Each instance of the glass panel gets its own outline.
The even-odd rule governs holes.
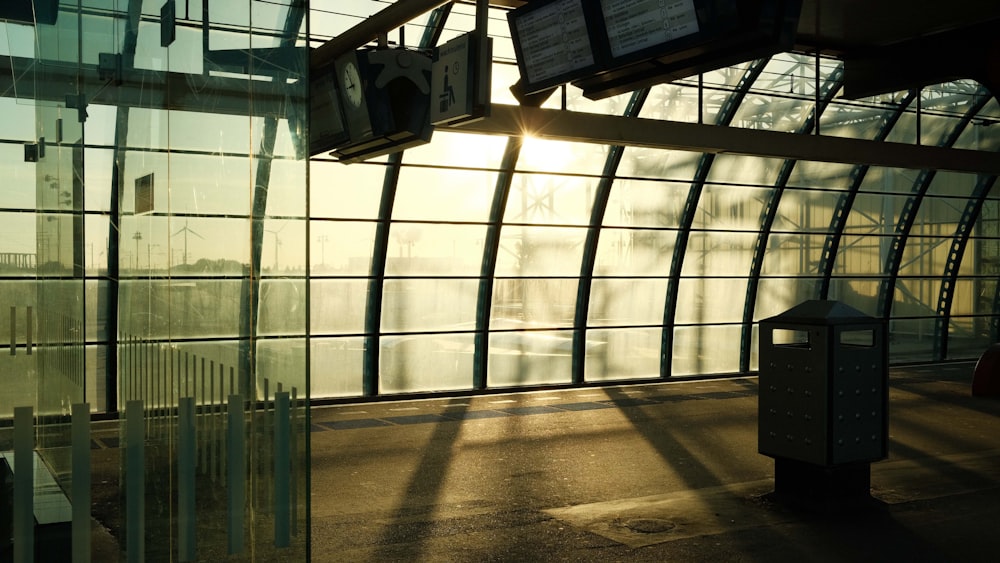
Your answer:
[[[351,338],[311,338],[311,398],[316,399],[349,396],[359,396],[363,393],[362,376],[362,369],[364,354],[364,339],[356,336]]]
[[[744,128],[794,132],[798,131],[804,121],[811,115],[814,105],[813,97],[805,98],[780,97],[750,93],[739,107],[732,121],[732,126]],[[810,77],[796,80],[791,88],[814,90],[810,71]],[[760,80],[766,78],[762,76]]]
[[[690,185],[686,183],[649,181],[626,179],[617,179],[613,185],[604,216],[604,224],[608,226],[639,227],[677,227],[688,195]]]
[[[787,183],[788,186],[800,186],[815,189],[844,190],[849,186],[850,177],[855,165],[846,164],[806,161],[800,160],[795,163]],[[810,197],[819,198],[826,196],[826,194],[814,192]],[[783,197],[788,195],[787,189]],[[827,135],[825,130],[822,135]]]
[[[666,279],[594,279],[592,283],[587,326],[662,325],[667,283]]]
[[[187,217],[181,218],[157,216],[123,216],[121,225],[120,252],[122,275],[146,275],[150,269],[163,273],[168,265],[168,255],[173,264],[173,275],[198,276],[242,275],[250,253],[250,220],[240,217]],[[264,265],[273,266],[273,246],[265,246],[270,251],[263,254]],[[273,235],[265,233],[265,245],[270,238],[273,245]]]
[[[762,266],[762,275],[798,275],[805,276],[817,274],[826,238],[824,235],[816,235],[773,233],[768,238],[768,243]]]
[[[85,250],[84,255],[86,276],[107,275],[108,271],[108,260],[107,256],[108,246],[108,236],[110,225],[108,215],[99,215],[89,214],[84,217],[85,223]]]
[[[474,135],[435,130],[431,143],[406,150],[405,164],[429,164],[435,166],[448,166],[483,169],[498,169],[508,140],[502,136]],[[449,24],[453,23],[449,17]],[[496,186],[494,181],[491,186]]]
[[[61,5],[57,24],[23,28],[14,51],[35,61],[19,79],[38,100],[6,98],[0,101],[5,127],[0,159],[7,173],[0,200],[0,221],[18,231],[0,237],[0,282],[14,312],[4,347],[32,389],[17,390],[20,380],[6,384],[44,416],[69,414],[71,405],[87,400],[91,411],[119,410],[121,466],[100,477],[102,496],[91,515],[110,532],[122,558],[157,560],[220,559],[230,546],[236,558],[301,559],[305,554],[307,461],[304,407],[309,392],[305,358],[305,281],[270,280],[250,288],[251,244],[265,250],[265,265],[285,274],[290,266],[304,273],[307,224],[286,219],[306,215],[306,162],[293,156],[304,152],[286,117],[303,112],[305,50],[283,60],[280,75],[268,77],[261,64],[250,74],[219,65],[220,56],[250,62],[249,45],[265,49],[299,40],[297,29],[279,39],[289,5],[245,2],[213,5],[207,46],[202,40],[200,3],[182,8],[185,26],[170,49],[160,46],[159,6],[146,5],[135,43],[126,40],[127,2],[99,6],[90,1],[87,7]],[[202,407],[193,413],[198,431],[189,435],[204,454],[188,484],[199,489],[197,506],[189,504],[195,552],[180,554],[185,492],[181,473],[196,467],[179,456],[180,394]],[[38,448],[66,491],[78,484],[67,463],[70,436],[62,423],[38,431]],[[285,219],[264,224],[269,242],[251,239],[251,207],[257,182],[271,197],[266,210]],[[37,162],[25,163],[24,142],[45,137]],[[38,278],[25,285],[32,301],[24,304],[14,273],[23,270]],[[135,74],[139,68],[192,73],[175,81],[160,73]],[[121,166],[121,201],[112,205],[116,166]],[[126,73],[125,82],[142,81],[141,90],[113,87]],[[135,475],[144,475],[147,490],[128,490]],[[250,331],[251,297],[261,302]],[[109,253],[120,249],[115,267],[108,268]],[[120,285],[104,279],[119,267]],[[237,512],[228,531],[221,515]],[[117,335],[107,332],[115,317],[121,324]],[[279,385],[293,393],[288,400],[276,394]],[[258,332],[294,338],[258,339]],[[280,539],[274,534],[283,526],[291,537]],[[144,536],[164,540],[142,545]],[[171,340],[205,337],[209,342]],[[135,193],[148,185],[152,193]]]
[[[333,280],[318,280],[314,279],[311,284],[310,304],[311,310],[311,330],[313,334],[360,334],[364,332],[364,315],[366,308],[369,281],[365,279]]]
[[[310,161],[310,213],[312,217],[363,219],[377,219],[383,183],[386,171],[385,167],[377,164],[365,163],[346,165],[331,161],[314,160]]]
[[[845,230],[851,231],[876,234],[880,231],[890,234],[894,232],[900,214],[910,196],[893,196],[882,194],[859,193],[856,197]]]
[[[957,199],[952,201],[952,205],[960,209],[964,206],[965,200],[971,193],[974,187],[977,183],[977,176],[968,174],[940,170],[935,173],[933,180],[928,187],[927,194],[930,196],[956,196],[963,199]]]
[[[244,282],[240,280],[207,280],[198,279],[189,281],[147,280],[122,281],[120,287],[121,312],[120,317],[120,329],[125,335],[149,338],[166,338],[170,336],[178,338],[237,336],[240,316],[240,298]]]
[[[989,282],[996,280],[970,279],[963,279],[959,278],[956,282],[953,289],[953,295],[950,312],[953,317],[978,314],[976,301],[978,295],[988,288]]]
[[[270,219],[264,222],[264,228],[263,247],[261,253],[262,270],[265,275],[275,276],[300,275],[305,271],[306,221],[296,220]]]
[[[877,107],[863,101],[855,101],[851,102],[834,100],[821,115],[821,131],[823,135],[861,139],[874,139],[883,126],[886,120],[890,118],[895,111],[895,107],[891,105],[882,107]]]
[[[924,361],[930,361],[933,357],[934,343],[935,319],[931,318],[921,319],[894,319],[889,322],[889,363]]]
[[[933,316],[939,295],[941,282],[940,278],[930,279],[901,278],[896,281],[894,300],[891,313],[891,317],[914,317]]]
[[[590,381],[608,381],[628,379],[659,378],[659,374],[662,328],[630,328],[628,329],[592,329],[587,331],[587,355],[585,365],[585,380]]]
[[[579,276],[580,267],[587,229],[531,226],[504,226],[500,233],[500,249],[497,259],[496,276]]]
[[[262,382],[266,381],[270,398],[273,399],[275,391],[295,392],[299,398],[304,398],[305,386],[305,339],[289,338],[291,339],[262,339],[257,342],[257,379],[259,388]]]
[[[781,197],[772,227],[772,231],[815,231],[826,233],[830,227],[834,210],[843,194],[835,192],[817,191],[797,189],[785,189]]]
[[[719,230],[740,230],[757,231],[760,227],[760,220],[764,202],[771,196],[772,188],[754,188],[742,186],[705,185],[698,203],[698,207],[692,227]]]
[[[489,338],[489,352],[488,383],[489,387],[500,387],[568,383],[571,379],[572,331],[516,331],[514,332],[491,332]]]
[[[40,246],[38,242],[36,230],[36,214],[29,212],[0,212],[0,276],[7,277],[35,277],[37,273],[37,252]],[[42,256],[48,256],[47,244]],[[47,242],[48,237],[41,239]]]
[[[380,364],[379,373],[380,391],[384,393],[395,393],[470,389],[472,385],[472,368],[474,341],[474,334],[434,334],[430,335],[413,335],[383,336],[379,338],[379,352]]]
[[[593,275],[624,276],[667,275],[670,270],[670,263],[675,243],[677,231],[663,231],[603,228],[600,232]]]
[[[85,349],[85,366],[86,394],[85,401],[90,404],[90,412],[95,413],[103,413],[110,409],[107,401],[108,383],[107,373],[108,347],[88,345]]]
[[[698,116],[698,92],[697,88],[674,83],[668,84],[653,85],[639,114],[640,118],[688,122],[697,122]],[[703,119],[710,118],[714,119],[714,116],[707,116],[703,114]]]
[[[627,176],[653,179],[658,180],[690,181],[694,176],[698,164],[702,157],[701,153],[681,151],[673,151],[640,147],[628,147],[624,150],[622,161],[617,172],[618,176]]]
[[[3,138],[16,141],[33,142],[37,140],[35,133],[34,113],[30,111],[24,111],[23,105],[14,97],[2,96],[0,100],[0,113],[5,117]],[[24,149],[21,143],[0,144],[0,158],[9,174],[13,174],[15,178],[19,175],[22,180],[30,178],[33,184],[35,176],[34,169],[31,163],[24,162]],[[0,205],[7,205],[6,198],[11,196],[34,197],[33,192],[24,193],[20,190],[4,190],[4,192],[13,192],[0,194]]]
[[[497,173],[493,172],[405,167],[401,170],[393,208],[393,218],[399,220],[447,220],[469,222],[484,222],[488,220],[492,197],[497,181]]]
[[[507,201],[504,220],[509,223],[521,223],[563,225],[585,225],[589,224],[593,198],[599,179],[590,177],[577,177],[518,173],[513,179]]]
[[[752,372],[759,371],[759,354],[760,350],[759,337],[760,328],[759,324],[753,324],[751,330],[750,346],[749,371]]]
[[[688,247],[682,269],[682,276],[691,277],[704,275],[711,276],[745,276],[749,272],[757,237],[757,233],[741,232],[721,232],[703,231],[701,232],[692,232],[688,241]]]
[[[275,279],[262,281],[260,285],[260,301],[258,315],[258,335],[299,335],[304,334],[306,317],[305,280],[285,280]],[[303,364],[301,372],[305,373]]]
[[[742,327],[738,325],[724,325],[722,326],[701,326],[679,327],[674,330],[673,364],[671,374],[677,376],[724,373],[734,373],[739,371],[739,359]]]
[[[84,183],[86,187],[85,194],[85,209],[89,211],[110,212],[110,207],[112,180],[111,176],[114,153],[112,150],[87,148],[85,152],[85,162],[86,162]]]
[[[38,286],[35,280],[24,280],[2,279],[0,283],[0,365],[5,376],[5,391],[0,394],[0,417],[9,420],[13,417],[14,407],[34,406],[36,402],[38,369],[36,362],[38,355],[38,339],[40,335],[37,324],[38,316]],[[30,341],[32,354],[27,354]]]
[[[572,326],[574,315],[578,283],[578,279],[515,279],[495,279],[494,284],[491,321],[490,329],[517,329],[541,327],[565,327]]]
[[[880,282],[878,278],[866,279],[856,279],[832,278],[830,287],[829,299],[839,301],[854,308],[867,315],[876,317],[882,315],[877,309],[877,302]]]
[[[758,284],[757,295],[752,318],[756,321],[777,315],[786,311],[806,300],[819,298],[818,292],[819,280],[814,278],[800,277],[802,278],[761,278]]]
[[[252,185],[252,168],[247,165],[245,157],[235,155],[205,154],[163,154],[152,157],[147,153],[136,153],[136,158],[126,158],[127,170],[123,205],[128,209],[134,209],[134,178],[154,173],[156,202],[153,209],[165,210],[168,206],[173,213],[221,214],[249,215],[251,203],[246,186]]]
[[[746,278],[718,278],[696,279],[682,278],[679,285],[675,318],[675,324],[724,322],[738,322],[742,320],[747,282]]]
[[[862,183],[861,187],[862,191],[875,192],[904,193],[908,193],[912,191],[914,183],[919,176],[919,171],[904,169],[874,167],[870,167]]]
[[[956,148],[994,152],[1000,151],[1000,135],[989,134],[988,127],[995,122],[988,121],[989,117],[998,115],[1000,104],[994,96],[979,113],[976,119],[972,121],[955,144]]]
[[[761,185],[768,186],[774,184],[778,173],[783,163],[781,159],[754,157],[732,154],[717,154],[709,171],[708,181],[722,183],[733,183],[747,185]],[[759,194],[754,197],[763,197]],[[758,191],[752,190],[751,193]]]
[[[950,247],[950,239],[911,235],[907,240],[903,253],[903,259],[899,269],[899,274],[907,276],[924,276],[943,272]],[[918,234],[921,226],[915,225],[914,229]]]
[[[834,272],[838,275],[876,275],[882,273],[884,262],[893,238],[886,236],[843,236],[841,241],[835,264]]]
[[[486,237],[486,227],[477,225],[460,225],[413,223],[392,223],[389,233],[389,247],[385,270],[387,275],[396,276],[440,276],[444,275],[465,276],[477,276],[480,272],[484,242]]]
[[[311,248],[312,275],[351,276],[366,276],[370,274],[372,254],[376,228],[376,224],[371,222],[325,221],[312,221],[311,226],[313,241]]]
[[[561,141],[553,141],[527,136],[523,143],[517,165],[518,171],[546,172],[565,173],[569,171],[578,174],[601,174],[607,155],[607,146],[589,143],[573,143]]]
[[[391,279],[384,282],[381,330],[385,332],[447,330],[474,330],[475,326],[477,296],[479,287],[479,279]]]
[[[947,359],[962,359],[977,358],[981,356],[985,350],[996,342],[990,336],[988,319],[983,317],[956,317],[952,316],[948,326],[948,344]]]
[[[86,308],[85,317],[86,322],[85,335],[86,342],[91,343],[96,341],[107,342],[108,338],[108,317],[109,313],[107,304],[109,287],[109,283],[105,280],[86,279],[85,284],[85,304]]]

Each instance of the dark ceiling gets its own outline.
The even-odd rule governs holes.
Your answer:
[[[921,0],[803,0],[796,42],[798,49],[813,51],[818,47],[822,53],[845,59],[845,96],[853,98],[909,89],[957,79],[974,79],[985,85],[996,95],[1000,93],[1000,3],[996,0],[951,0],[946,2]]]
[[[799,43],[814,48],[818,43],[826,53],[837,56],[861,55],[910,40],[918,40],[942,33],[960,31],[989,23],[1000,24],[1000,3],[996,0],[956,0],[931,2],[926,0],[803,0],[798,31]],[[992,35],[998,34],[994,26]]]
[[[1000,0],[952,0],[944,1],[914,0],[803,0],[794,48],[805,52],[816,51],[845,60],[845,96],[854,98],[910,89],[958,79],[974,79],[991,89],[994,95],[1000,95]],[[443,4],[446,0],[397,0],[387,10],[359,26],[365,31],[336,38],[313,54],[313,66],[324,64],[341,51],[356,47],[371,39],[374,33],[393,29],[417,14]],[[523,0],[488,0],[493,7],[515,8],[525,4]],[[456,0],[473,5],[477,0]]]

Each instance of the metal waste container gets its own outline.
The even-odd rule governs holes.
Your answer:
[[[888,441],[888,384],[886,324],[837,301],[810,300],[783,313],[760,322],[759,357],[758,452],[776,459],[776,490],[780,490],[789,472],[812,475],[806,478],[839,480],[829,469],[842,466],[863,467],[863,478],[851,478],[859,492],[867,493],[869,463],[886,458]],[[823,490],[823,483],[817,483],[817,490]]]

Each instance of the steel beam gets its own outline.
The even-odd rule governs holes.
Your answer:
[[[607,206],[615,176],[622,159],[625,147],[619,145],[611,146],[596,191],[583,252],[575,312],[571,371],[573,384],[582,384],[585,380],[586,342],[587,325],[592,284],[598,245]],[[641,110],[649,93],[649,87],[633,93],[623,113],[625,117],[636,117]]]
[[[991,152],[817,135],[800,135],[795,133],[649,119],[493,104],[490,116],[475,122],[439,129],[453,131],[511,136],[531,135],[541,139],[654,148],[721,154],[727,153],[762,157],[915,169],[925,168],[992,175],[1000,174],[1000,158]]]
[[[254,96],[252,100],[247,97],[248,79],[128,68],[123,68],[121,83],[112,85],[100,78],[97,65],[87,64],[69,66],[49,65],[44,73],[32,73],[33,64],[46,62],[27,58],[0,55],[0,96],[65,104],[67,94],[75,94],[79,83],[79,91],[93,93],[86,103],[116,107],[143,108],[245,116],[283,115],[289,89],[284,81],[253,81]]]
[[[701,157],[690,187],[684,209],[679,221],[678,233],[671,259],[669,277],[666,292],[661,340],[660,371],[661,378],[671,377],[672,372],[675,319],[680,280],[693,221],[696,215],[701,195],[711,167],[714,163],[715,153],[707,152]],[[727,129],[750,88],[760,76],[767,65],[769,57],[751,62],[736,88],[727,98],[716,117],[718,129]]]
[[[868,165],[855,165],[849,175],[849,186],[840,196],[834,210],[822,253],[818,270],[821,277],[818,298],[824,300],[828,298],[835,263],[848,218],[861,186],[870,168]],[[875,142],[883,142],[909,106],[916,99],[917,91],[911,90],[895,107],[886,118],[874,138]]]
[[[500,232],[517,161],[518,161],[524,138],[511,136],[508,140],[501,163],[490,211],[480,271],[480,283],[477,296],[476,329],[474,340],[473,379],[473,388],[477,390],[486,389],[488,385],[487,376],[489,355],[489,328],[491,323],[492,301],[496,266],[501,240]]]
[[[793,159],[786,159],[783,163],[770,196],[766,202],[761,214],[760,226],[749,273],[743,313],[743,321],[741,339],[740,370],[745,373],[749,372],[752,352],[752,335],[754,315],[761,273],[771,231],[784,190],[798,161]],[[839,66],[827,79],[825,87],[820,90],[822,96],[809,115],[801,124],[796,133],[807,137],[814,129],[833,97],[840,89],[843,83],[843,67]],[[818,66],[814,72],[820,72]]]
[[[881,281],[878,297],[877,312],[880,318],[889,320],[894,299],[895,288],[906,244],[920,206],[938,170],[946,168],[930,163],[919,166],[911,166],[907,168],[919,168],[920,172],[912,187],[910,196],[903,205],[895,228],[895,232],[884,263],[883,273],[886,277]],[[965,113],[945,135],[937,147],[916,147],[919,148],[932,148],[938,151],[963,152],[951,148],[971,121],[992,97],[984,88],[974,102],[970,104]],[[996,165],[1000,165],[1000,159],[995,152],[975,151],[963,151],[972,152],[991,158]],[[997,172],[980,172],[989,175],[997,175]],[[887,146],[891,143],[881,143]],[[977,172],[975,169],[967,172]]]
[[[934,360],[943,360],[947,358],[948,348],[948,328],[959,271],[966,248],[974,226],[980,215],[987,196],[997,180],[997,176],[980,176],[968,200],[955,232],[947,258],[937,304],[937,316],[935,320]]]

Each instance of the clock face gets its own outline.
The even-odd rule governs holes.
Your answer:
[[[364,98],[361,80],[359,75],[358,68],[354,62],[349,62],[343,66],[342,75],[342,85],[345,95],[345,99],[355,108],[360,107]]]

